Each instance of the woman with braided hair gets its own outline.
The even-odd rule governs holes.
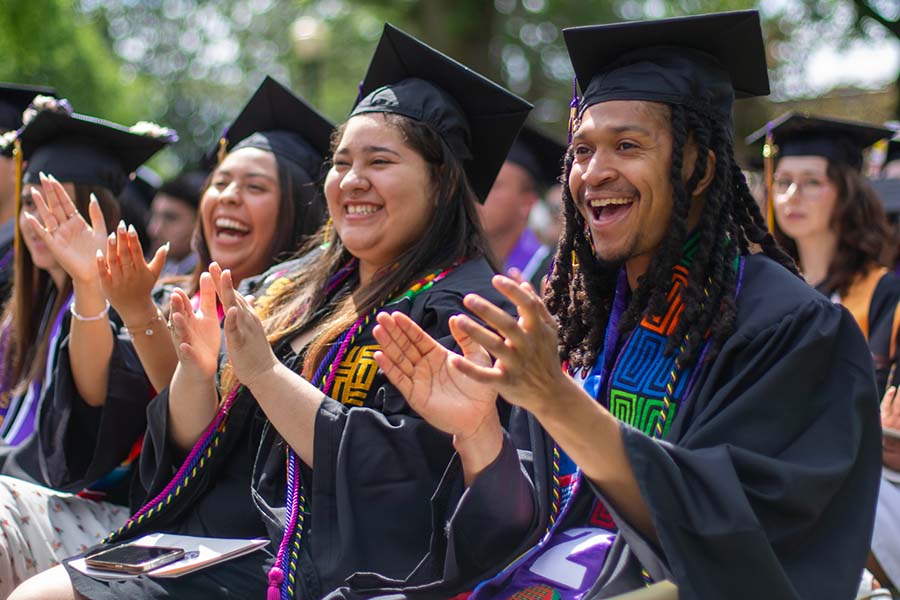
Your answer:
[[[532,502],[501,508],[515,526],[484,538],[496,541],[482,556],[453,553],[454,539],[481,536],[482,524],[442,510],[449,500],[430,501],[441,481],[458,497],[468,481],[499,466],[479,461],[483,439],[501,440],[503,470],[518,466],[517,453],[501,432],[504,419],[458,419],[464,411],[442,405],[410,404],[375,366],[374,315],[385,306],[408,315],[432,336],[452,344],[448,316],[461,311],[464,293],[473,289],[504,305],[489,283],[494,271],[487,260],[474,204],[483,200],[530,106],[524,101],[393,27],[387,25],[352,114],[333,137],[332,160],[323,186],[330,218],[307,249],[312,254],[264,279],[252,304],[235,291],[231,273],[213,264],[201,278],[200,311],[192,312],[186,296],[178,290],[172,300],[172,325],[180,360],[170,388],[151,403],[140,469],[150,501],[105,542],[112,543],[157,531],[230,538],[269,537],[273,543],[261,551],[172,580],[144,576],[117,582],[93,580],[68,565],[23,584],[12,597],[161,598],[319,598],[351,578],[376,573],[412,584],[436,580],[447,562],[471,583],[508,559],[535,517]],[[477,488],[492,497],[528,482],[487,477]],[[216,296],[225,310],[224,331],[227,361],[219,366],[220,331],[216,313]],[[463,469],[446,471],[454,449],[462,458]],[[420,561],[432,542],[441,545],[429,561]],[[443,426],[449,411],[457,417],[452,427]],[[495,394],[480,400],[494,406]]]
[[[583,95],[577,106],[564,177],[565,223],[545,307],[529,284],[498,275],[493,286],[518,307],[519,319],[512,318],[475,293],[465,298],[464,305],[496,330],[496,334],[466,316],[454,317],[454,328],[495,358],[491,367],[438,348],[402,315],[380,317],[381,366],[405,393],[422,395],[432,403],[482,397],[486,388],[533,414],[546,431],[546,469],[536,475],[533,498],[544,492],[551,507],[547,521],[535,528],[519,559],[474,590],[468,599],[603,598],[667,579],[678,585],[678,598],[853,598],[866,560],[879,472],[877,399],[864,340],[850,316],[808,287],[770,235],[733,157],[731,110],[735,98],[768,93],[761,29],[756,10],[674,19],[568,29],[564,34]],[[466,381],[466,387],[449,390],[444,381]]]

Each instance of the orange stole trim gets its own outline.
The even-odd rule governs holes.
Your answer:
[[[644,318],[642,322],[642,326],[659,335],[664,336],[670,335],[674,330],[678,322],[679,317],[684,308],[682,297],[682,290],[687,287],[688,281],[688,273],[687,268],[682,265],[678,265],[673,268],[672,285],[667,295],[668,307],[667,312],[660,317]]]
[[[841,298],[841,304],[851,313],[868,341],[869,335],[869,311],[873,294],[881,278],[888,272],[887,268],[878,266],[871,269],[867,274],[857,276],[850,288],[846,296]]]

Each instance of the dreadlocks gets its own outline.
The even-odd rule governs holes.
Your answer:
[[[667,355],[684,344],[683,361],[691,361],[702,347],[708,332],[711,342],[708,358],[712,359],[733,330],[736,316],[735,293],[737,273],[733,266],[738,256],[749,253],[751,244],[758,246],[762,252],[795,274],[797,269],[793,261],[775,242],[735,160],[731,136],[721,121],[681,105],[670,105],[670,117],[673,145],[671,156],[670,179],[673,192],[673,206],[669,232],[651,261],[647,273],[642,276],[619,325],[621,331],[628,331],[637,325],[643,315],[660,316],[665,309],[672,269],[682,259],[682,250],[689,234],[688,221],[692,193],[706,174],[707,161],[701,159],[711,150],[716,157],[714,175],[705,194],[704,208],[695,231],[699,237],[683,296],[684,312],[665,346]],[[597,260],[585,221],[575,205],[567,179],[572,167],[573,155],[571,147],[565,161],[563,188],[565,226],[558,248],[545,302],[549,310],[558,316],[561,359],[568,360],[572,369],[585,370],[594,365],[611,310],[619,267]],[[690,140],[696,145],[698,159],[693,173],[685,184],[682,177],[685,145]]]

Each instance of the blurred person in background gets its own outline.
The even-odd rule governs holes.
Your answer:
[[[119,463],[72,487],[46,488],[48,473],[64,468],[60,456],[48,458],[41,453],[41,436],[53,438],[65,430],[81,448],[82,456],[92,454],[95,446],[85,442],[93,430],[85,411],[71,402],[60,411],[49,408],[60,363],[69,360],[64,341],[81,330],[101,323],[108,332],[109,305],[99,294],[96,259],[120,215],[116,198],[133,170],[173,139],[137,134],[126,128],[88,116],[73,114],[65,101],[43,104],[15,139],[28,163],[19,205],[13,288],[0,325],[0,434],[2,438],[0,496],[0,597],[4,597],[19,581],[92,544],[112,526],[118,526],[127,516],[128,479],[115,470]],[[68,253],[54,253],[54,239],[77,240]],[[79,365],[88,366],[96,357],[90,347],[77,353]],[[65,194],[68,201],[49,210],[44,200],[59,193]],[[139,397],[141,389],[132,387],[131,394]]]
[[[148,258],[152,257],[156,250],[164,244],[169,242],[169,250],[161,275],[190,275],[194,270],[198,261],[198,255],[192,248],[192,239],[197,219],[197,211],[208,174],[198,171],[190,171],[164,183],[156,194],[151,204],[151,212],[147,230],[150,241]]]
[[[807,282],[827,297],[844,306],[851,313],[868,341],[875,365],[880,396],[885,391],[899,322],[894,313],[900,297],[900,278],[890,271],[895,245],[882,204],[876,192],[862,173],[864,150],[892,133],[887,129],[863,123],[791,113],[785,113],[747,138],[748,143],[757,144],[764,140],[768,129],[772,132],[777,153],[774,159],[773,194],[776,238],[797,262]]]
[[[15,133],[23,124],[22,117],[23,113],[37,96],[54,97],[56,91],[49,87],[24,85],[8,83],[0,83],[0,309],[4,306],[11,292],[13,271],[13,245],[16,226],[16,201],[15,160],[13,156],[13,140]]]
[[[539,288],[542,277],[547,274],[552,257],[551,246],[542,242],[528,226],[530,214],[547,188],[558,182],[562,168],[562,161],[566,150],[565,146],[527,125],[521,130],[500,171],[485,203],[478,207],[479,217],[487,240],[496,259],[503,267],[504,272],[514,268],[521,272],[524,278],[534,283]]]

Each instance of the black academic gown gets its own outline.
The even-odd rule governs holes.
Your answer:
[[[845,599],[854,597],[869,548],[880,470],[880,429],[872,360],[853,317],[766,257],[756,255],[746,259],[735,330],[712,363],[705,365],[689,397],[685,399],[664,441],[655,440],[627,425],[621,425],[622,440],[644,501],[648,505],[660,544],[643,537],[605,501],[620,531],[588,598],[604,598],[642,587],[641,566],[656,580],[668,579],[677,583],[681,600],[720,598]],[[352,581],[339,597],[355,599],[389,593],[386,598],[431,598],[424,588],[405,589],[372,579]],[[604,496],[585,482],[560,526],[562,530],[585,524],[593,496]],[[497,497],[464,498],[484,503],[480,510],[494,520],[492,527],[503,527]],[[535,493],[546,492],[550,472],[546,458],[537,470]],[[538,519],[522,552],[542,536],[546,524]],[[489,477],[509,479],[523,472],[508,464],[509,471],[492,472]],[[535,454],[553,447],[545,437],[536,439]],[[467,541],[474,552],[479,548],[478,538]],[[520,501],[504,494],[503,503]],[[528,490],[530,486],[511,486],[510,490]],[[470,502],[465,510],[478,511]]]
[[[153,394],[133,347],[124,332],[124,326],[115,311],[110,310],[110,322],[114,335],[114,348],[110,363],[107,407],[97,408],[87,405],[78,393],[71,372],[69,349],[69,334],[72,316],[66,311],[62,316],[60,339],[52,357],[55,367],[42,392],[33,434],[17,446],[0,448],[3,474],[61,491],[76,493],[89,488],[119,466],[142,434],[145,426],[144,411]],[[124,476],[108,487],[93,490],[91,497],[123,505],[129,505],[131,476]]]
[[[40,460],[42,483],[54,489],[75,492],[88,488],[122,464],[145,431],[147,405],[155,394],[121,320],[114,311],[110,309],[110,323],[113,334],[113,348],[109,363],[106,401],[103,407],[93,407],[87,404],[79,394],[72,375],[69,331],[72,316],[67,315],[63,323],[63,338],[58,350],[56,369],[39,413],[38,429],[35,436],[38,447],[34,449]],[[132,487],[133,477],[131,473],[104,494],[104,500],[123,505],[131,505],[143,500],[142,492]]]
[[[296,598],[315,599],[342,585],[354,573],[375,571],[393,578],[403,578],[416,568],[432,542],[433,518],[429,501],[443,478],[446,487],[461,491],[461,470],[445,472],[453,454],[451,438],[431,427],[413,412],[371,360],[373,323],[361,332],[348,356],[355,356],[335,390],[335,398],[324,398],[315,421],[315,469],[301,468],[308,507],[299,561]],[[115,586],[93,581],[68,570],[79,591],[88,598],[105,598],[128,593],[130,597],[179,597],[188,593],[206,597],[228,588],[236,576],[260,594],[266,590],[265,574],[281,539],[284,516],[285,474],[285,446],[249,393],[237,397],[221,441],[197,479],[165,511],[129,532],[129,537],[157,531],[226,537],[270,536],[272,543],[266,552],[255,553],[240,563],[231,562],[174,580],[152,581],[145,577]],[[489,284],[493,272],[483,259],[465,262],[431,288],[413,298],[386,306],[386,310],[404,312],[444,345],[455,346],[448,327],[448,317],[465,311],[461,301],[468,292],[477,292],[507,309],[512,308]],[[151,403],[140,469],[141,480],[150,498],[164,488],[183,458],[167,437],[168,400],[165,392]],[[509,557],[531,526],[536,514],[531,493],[522,491],[520,503],[509,506],[507,536],[495,536],[497,556]],[[458,578],[478,579],[481,562],[463,561]],[[520,468],[515,451],[505,456],[511,468]],[[274,349],[282,360],[290,354],[288,344]],[[518,477],[513,480],[516,485],[529,485]]]
[[[887,381],[891,367],[891,361],[897,357],[890,356],[891,338],[895,330],[894,323],[894,316],[900,296],[900,276],[892,272],[887,272],[879,280],[873,292],[869,303],[868,322],[868,342],[875,366],[879,395],[883,394],[889,382]],[[827,294],[827,290],[817,287],[820,292]]]

